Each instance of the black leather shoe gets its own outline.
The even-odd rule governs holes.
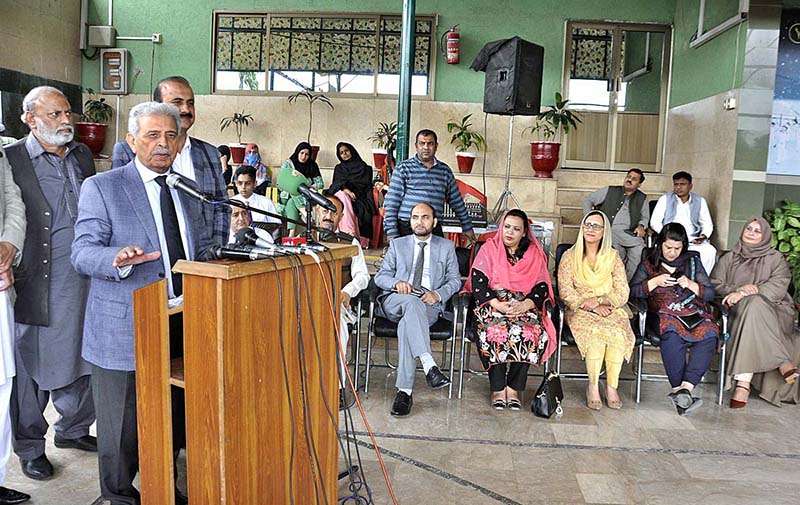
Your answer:
[[[31,497],[30,495],[15,490],[0,486],[0,505],[9,505],[22,503],[28,501]]]
[[[409,395],[402,391],[398,391],[395,398],[391,411],[391,415],[397,417],[404,417],[409,415],[413,404],[413,400],[411,395]]]
[[[20,459],[21,468],[24,475],[35,480],[46,480],[53,476],[54,472],[53,466],[44,453],[42,455],[32,460],[28,460]]]
[[[426,380],[429,386],[433,389],[438,389],[449,386],[451,382],[439,369],[437,366],[433,366],[426,375]]]
[[[85,435],[75,439],[69,439],[63,438],[58,435],[56,435],[54,439],[55,446],[59,448],[69,448],[76,449],[88,452],[97,452],[97,438],[90,435]]]

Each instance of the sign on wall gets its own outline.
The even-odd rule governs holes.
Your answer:
[[[782,15],[771,124],[767,172],[772,174],[791,175],[800,175],[800,81],[797,76],[800,75],[800,10],[784,10]]]

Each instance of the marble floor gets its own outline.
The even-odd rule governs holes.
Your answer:
[[[667,382],[645,381],[640,404],[634,403],[634,382],[621,382],[620,391],[625,404],[620,412],[611,410],[590,411],[583,404],[584,379],[563,380],[565,395],[563,418],[546,420],[534,417],[528,410],[495,412],[488,404],[488,382],[486,376],[465,374],[463,399],[447,399],[447,390],[430,391],[419,372],[411,417],[398,419],[388,415],[394,395],[394,372],[387,368],[373,367],[369,394],[360,393],[363,406],[381,453],[398,504],[564,504],[695,504],[714,505],[763,504],[776,505],[797,503],[800,492],[800,406],[786,405],[779,409],[755,397],[744,410],[734,411],[716,404],[716,383],[702,385],[697,392],[706,401],[702,409],[680,418],[667,398]],[[33,494],[33,505],[100,505],[96,456],[78,451],[55,449],[50,433],[47,452],[57,469],[56,478],[41,483],[24,478],[14,455],[9,465],[6,485]],[[351,411],[356,438],[351,450],[358,446],[362,469],[376,505],[393,503],[359,412],[354,407]],[[561,370],[579,372],[583,364],[568,358]],[[526,401],[542,378],[537,376],[529,377]],[[656,354],[646,367],[649,373],[661,372]],[[339,497],[348,496],[347,479],[340,481]],[[624,376],[633,376],[627,364]],[[367,503],[350,500],[341,503]]]

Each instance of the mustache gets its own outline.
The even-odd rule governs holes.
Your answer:
[[[152,153],[152,155],[165,155],[169,156],[171,153],[170,149],[161,147],[157,147]]]

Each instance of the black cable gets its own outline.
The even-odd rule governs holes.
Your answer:
[[[99,47],[94,47],[94,51],[90,57],[85,49],[81,49],[80,51],[81,53],[86,59],[91,60],[95,60],[99,57],[100,51]]]
[[[369,496],[366,503],[369,504],[373,503],[369,486],[366,478],[358,444],[352,444],[350,440],[351,436],[355,437],[355,429],[351,413],[349,408],[345,408],[345,438],[347,442],[346,452],[341,436],[337,429],[337,437],[342,448],[343,454],[348,470],[348,477],[350,481],[349,488],[354,496],[341,501],[345,503],[351,498],[356,500],[356,503],[362,503],[361,497],[359,492],[362,485],[366,487]],[[325,264],[328,271],[328,276],[332,282],[331,286],[333,291],[333,287],[340,285],[335,281],[338,277],[337,272],[331,266],[336,260],[333,254],[330,250],[326,250],[322,254],[327,256]],[[352,462],[352,454],[350,449],[351,445],[354,445],[357,459],[358,459],[358,472],[361,478],[361,482],[356,482],[351,471],[353,467]],[[315,342],[317,346],[317,356],[321,364],[321,359],[318,340],[312,317],[312,327],[314,330]],[[336,427],[336,422],[326,400],[325,405],[332,423]],[[320,382],[321,388],[323,382],[320,368]],[[306,277],[306,291],[308,296],[308,282]],[[337,341],[337,349],[339,335],[336,335]],[[356,395],[358,393],[354,390],[352,394]],[[310,296],[309,298],[309,313],[310,311]],[[350,383],[345,383],[345,389]],[[339,360],[342,359],[338,352]],[[362,317],[359,313],[357,317]],[[335,310],[333,315],[335,318]]]
[[[282,309],[283,305],[282,286],[279,269],[277,263],[274,258],[267,258],[272,262],[278,287],[279,311],[279,338],[281,353],[282,366],[289,410],[289,416],[292,421],[290,424],[291,444],[290,442],[289,477],[289,492],[290,504],[294,505],[293,484],[292,478],[294,461],[295,443],[294,417],[291,390],[289,385],[288,368],[286,360],[283,327],[283,316]]]
[[[319,484],[317,474],[319,469],[319,478],[322,479],[322,472],[319,463],[309,415],[310,406],[306,381],[308,376],[301,320],[301,285],[299,281],[299,273],[303,263],[294,255],[289,255],[288,258],[291,266],[296,304],[296,322],[298,353],[298,362],[300,374],[300,382],[302,405],[304,433],[306,440],[306,450],[309,458],[309,462],[315,493],[315,501],[319,505]],[[323,494],[326,492],[323,486]],[[315,469],[315,462],[318,468]]]

